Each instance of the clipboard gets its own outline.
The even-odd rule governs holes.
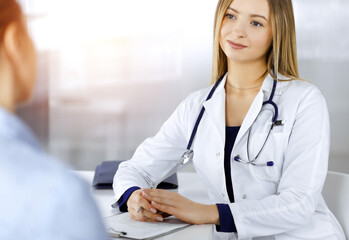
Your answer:
[[[123,213],[104,218],[104,223],[106,227],[108,233],[111,237],[116,238],[120,238],[140,240],[150,240],[158,238],[164,236],[191,226],[191,224],[186,223],[172,216],[168,218],[165,218],[163,222],[143,222],[132,220],[129,213]]]

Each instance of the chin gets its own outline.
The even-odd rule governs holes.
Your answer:
[[[261,61],[265,61],[265,56],[259,57],[260,56],[252,57],[241,54],[236,54],[234,53],[227,56],[230,61],[236,63],[242,64],[247,63],[255,63]]]
[[[241,52],[230,52],[232,51],[228,52],[227,51],[226,55],[229,60],[236,62],[240,62],[247,61],[249,60],[248,56],[245,56],[247,55]]]
[[[233,56],[228,56],[228,58],[231,62],[240,63],[246,63],[251,62],[251,59],[246,58],[239,56],[241,57]]]

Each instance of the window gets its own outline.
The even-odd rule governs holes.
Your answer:
[[[18,111],[30,124],[52,154],[70,163],[79,169],[92,169],[102,161],[129,159],[138,145],[147,137],[154,135],[178,104],[191,92],[209,85],[211,69],[213,20],[217,1],[187,0],[130,0],[20,0],[28,17],[30,30],[37,48],[39,58],[37,91],[31,104],[22,108]],[[349,84],[347,80],[349,61],[349,20],[349,3],[344,0],[329,1],[323,0],[294,0],[300,76],[313,82],[321,89],[327,100],[331,117],[331,131],[332,137],[330,169],[349,172],[347,138],[349,131],[343,128],[349,121],[348,94]]]
[[[109,0],[94,1],[70,0],[57,1],[37,0],[21,1],[28,16],[30,30],[38,51],[39,61],[38,88],[43,88],[42,92],[37,90],[32,106],[20,110],[26,117],[39,135],[50,153],[70,163],[79,169],[92,169],[102,161],[127,159],[131,157],[136,147],[147,137],[154,135],[176,107],[190,92],[209,85],[210,81],[213,21],[216,1],[201,1],[137,0],[133,1]],[[41,114],[29,115],[22,112],[35,111]],[[47,102],[43,108],[43,102]]]

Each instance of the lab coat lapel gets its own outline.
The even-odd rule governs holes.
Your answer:
[[[252,103],[248,112],[245,117],[241,127],[239,131],[235,142],[238,143],[244,135],[249,129],[252,125],[258,116],[258,115],[262,108],[263,104],[263,103],[266,99],[265,98],[269,97],[270,93],[272,89],[273,82],[273,78],[268,74],[263,83],[259,92]],[[275,95],[279,95],[281,91],[280,89],[276,89]]]
[[[205,114],[213,121],[215,126],[219,133],[222,144],[224,144],[225,140],[225,128],[226,124],[225,119],[225,89],[224,87],[226,79],[226,75],[220,83],[217,88],[211,99],[210,99],[203,103],[203,104],[205,108]]]
[[[239,131],[235,142],[238,143],[242,137],[247,131],[251,126],[257,117],[262,107],[263,101],[264,96],[263,91],[259,91],[259,92],[253,102],[248,112],[245,117],[241,127]]]

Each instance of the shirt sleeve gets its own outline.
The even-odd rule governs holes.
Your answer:
[[[122,212],[126,212],[128,211],[127,207],[127,203],[126,205],[128,199],[134,191],[135,191],[141,188],[135,186],[133,187],[132,187],[125,191],[125,192],[120,198],[117,202],[119,207],[119,210]]]
[[[216,230],[219,232],[237,232],[234,219],[230,210],[230,208],[228,204],[216,204],[218,209],[220,222],[220,226],[216,226]]]
[[[50,213],[54,213],[46,223],[48,225],[42,225],[43,232],[48,235],[44,235],[44,239],[53,239],[58,238],[65,239],[88,240],[100,239],[105,240],[109,239],[106,232],[99,210],[90,192],[90,186],[75,176],[73,177],[66,175],[66,179],[62,182],[61,187],[55,191],[51,188],[50,193],[55,192],[59,198],[57,198],[56,202],[50,202],[54,211],[45,210]]]

